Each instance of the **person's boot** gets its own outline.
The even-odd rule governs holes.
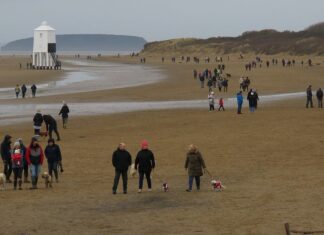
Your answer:
[[[14,190],[18,189],[17,188],[17,180],[14,180]]]
[[[22,182],[21,178],[18,182],[19,188],[19,190],[22,190]]]

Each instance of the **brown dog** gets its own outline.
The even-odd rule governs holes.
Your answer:
[[[46,179],[45,180],[45,188],[50,188],[48,187],[52,188],[52,177],[46,172],[45,171],[42,175],[42,178]]]

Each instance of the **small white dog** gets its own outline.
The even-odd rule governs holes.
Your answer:
[[[6,175],[5,177],[4,173],[0,173],[0,188],[1,190],[5,190],[6,188]]]
[[[46,179],[45,180],[45,188],[50,188],[48,187],[52,188],[52,179],[50,175],[46,172],[45,171],[42,175],[42,178]]]
[[[214,191],[219,192],[220,192],[226,189],[226,188],[222,183],[220,180],[212,180],[211,183],[212,186]]]

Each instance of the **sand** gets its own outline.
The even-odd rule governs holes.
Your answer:
[[[159,234],[285,234],[283,224],[289,221],[294,228],[311,229],[323,229],[324,204],[322,196],[324,192],[322,147],[323,141],[322,109],[304,109],[304,99],[273,103],[265,107],[261,105],[256,113],[250,115],[245,108],[243,116],[237,116],[234,110],[209,113],[207,109],[148,111],[92,117],[71,117],[68,130],[60,129],[62,137],[61,145],[65,171],[61,176],[61,181],[50,190],[45,190],[41,180],[39,191],[31,191],[26,189],[30,185],[24,185],[24,190],[15,192],[11,190],[0,192],[1,207],[0,213],[2,220],[0,234]],[[118,94],[122,90],[71,95],[71,100],[88,101],[106,101],[118,99],[145,100],[162,100],[168,95],[169,99],[199,99],[206,96],[206,90],[202,91],[190,75],[194,65],[161,65],[154,61],[156,66],[163,67],[169,76],[169,80],[142,88],[124,88],[128,93]],[[136,193],[137,185],[137,178],[129,180],[129,195],[120,194],[112,195],[111,190],[114,171],[111,165],[111,155],[121,141],[125,142],[134,159],[139,147],[139,143],[143,138],[148,139],[157,161],[157,168],[153,175],[153,192]],[[227,187],[226,191],[219,193],[212,192],[209,182],[211,177],[204,176],[202,180],[203,184],[201,192],[186,193],[187,176],[183,168],[187,146],[192,143],[198,145],[205,159],[208,169],[215,177],[219,177]],[[264,79],[260,78],[258,89],[264,93],[270,93],[274,91],[302,91],[309,82],[300,76],[304,84],[287,82],[298,73],[293,69],[281,87],[281,81],[277,78],[275,86],[268,82],[267,77],[273,78],[272,74],[264,69]],[[0,128],[3,134],[10,133],[16,138],[23,137],[28,143],[32,132],[30,125],[19,124]],[[312,83],[316,86],[321,85],[319,72],[324,68],[320,66],[312,70],[307,70]],[[62,97],[37,98],[35,102],[58,102]],[[161,188],[164,180],[169,183],[170,192],[164,193]],[[175,86],[183,84],[181,88]]]

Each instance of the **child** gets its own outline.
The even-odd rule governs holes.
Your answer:
[[[210,111],[214,110],[215,99],[214,92],[212,92],[208,95],[209,105],[209,111],[212,112]]]
[[[57,184],[58,182],[58,165],[60,165],[62,167],[61,162],[62,160],[60,148],[57,144],[56,145],[54,139],[50,139],[49,138],[47,147],[45,149],[45,155],[47,160],[48,166],[49,175],[50,175],[52,179],[53,170],[54,172],[55,177]],[[62,172],[62,168],[61,169]]]
[[[220,98],[219,103],[219,107],[218,111],[220,111],[222,109],[224,111],[225,111],[223,98]]]
[[[14,143],[14,147],[13,152],[11,156],[12,160],[12,165],[14,176],[14,190],[18,189],[17,188],[17,182],[18,180],[19,190],[22,190],[22,180],[23,162],[23,155],[20,148],[21,148],[21,146],[19,142]]]

